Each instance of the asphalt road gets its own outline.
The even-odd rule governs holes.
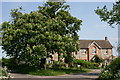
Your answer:
[[[9,80],[96,80],[97,79],[99,74],[101,71],[100,69],[91,69],[92,72],[84,73],[71,74],[67,75],[53,76],[36,76],[32,75],[22,74],[11,73],[11,76],[14,77]]]

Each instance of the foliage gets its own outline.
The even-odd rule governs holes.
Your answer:
[[[120,16],[119,18],[120,14],[120,1],[116,2],[114,5],[113,3],[113,7],[112,10],[108,10],[106,6],[105,6],[101,9],[100,10],[98,6],[97,10],[95,10],[96,14],[100,16],[101,21],[107,22],[110,26],[115,25],[113,24],[117,25],[120,25]]]
[[[53,66],[52,64],[53,68],[60,68],[65,67],[66,63],[58,61],[54,61]]]
[[[104,61],[96,55],[92,58],[94,59],[91,59],[91,62],[98,63],[100,63]]]
[[[11,77],[9,73],[8,72],[7,67],[2,68],[4,67],[0,67],[0,79],[3,80],[10,80]]]
[[[74,63],[74,65],[78,66],[76,65],[80,65],[85,68],[98,68],[99,64],[95,63],[82,60],[79,60],[77,59],[73,61]]]
[[[100,80],[106,80],[110,79],[108,80],[113,79],[120,78],[120,57],[118,58],[117,58],[110,63],[101,73],[99,77]]]
[[[64,2],[46,2],[43,6],[39,6],[37,11],[32,11],[29,13],[23,13],[21,12],[22,8],[21,6],[20,9],[15,9],[11,10],[11,14],[12,20],[7,22],[4,22],[3,21],[1,31],[2,29],[2,43],[3,49],[7,55],[8,56],[12,57],[20,62],[21,61],[25,61],[25,63],[31,66],[33,66],[40,65],[41,61],[41,58],[47,58],[47,55],[48,57],[50,53],[58,53],[58,54],[60,57],[61,53],[67,54],[66,55],[78,50],[79,48],[78,44],[79,46],[78,37],[79,37],[77,33],[80,29],[80,24],[81,26],[82,21],[72,16],[69,12],[69,5],[64,5]]]
[[[87,70],[86,69],[83,69],[83,70],[78,70],[78,69],[66,69],[66,68],[51,68],[51,69],[41,70],[42,69],[30,68],[30,67],[26,67],[26,69],[24,69],[21,67],[21,68],[18,68],[17,73],[21,73],[21,74],[39,75],[39,76],[56,76],[56,75],[65,75],[65,74],[80,73],[80,72],[87,72]],[[25,70],[25,71],[24,70]],[[23,71],[24,71],[24,72]]]
[[[18,67],[18,65],[14,59],[12,58],[6,59],[8,58],[2,58],[2,67],[8,66],[6,67],[9,69],[13,69]]]
[[[68,63],[73,61],[73,57],[71,55],[67,55],[66,57],[65,55],[65,62]]]

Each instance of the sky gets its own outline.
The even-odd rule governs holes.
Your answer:
[[[98,15],[95,14],[94,10],[96,10],[98,6],[101,8],[105,5],[106,5],[108,9],[111,9],[113,4],[113,2],[67,2],[66,4],[70,5],[70,11],[71,15],[83,21],[82,24],[81,29],[78,33],[79,37],[80,35],[79,39],[96,40],[104,40],[105,36],[107,36],[109,41],[110,41],[113,46],[116,46],[118,42],[118,27],[116,26],[115,28],[111,28],[107,23],[103,22],[102,23]],[[25,11],[23,12],[26,13],[30,13],[32,11],[36,11],[38,6],[41,6],[45,3],[43,2],[31,2],[33,1],[29,2],[11,2],[8,1],[4,2],[0,2],[0,8],[2,8],[0,12],[0,15],[2,19],[0,20],[0,24],[5,21],[7,21],[11,20],[10,15],[10,13],[11,9],[15,9],[21,6],[22,6]],[[5,54],[2,54],[2,50],[0,45],[0,59],[3,56],[5,56]],[[112,54],[117,55],[117,53],[114,49]]]

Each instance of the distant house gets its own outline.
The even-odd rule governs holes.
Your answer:
[[[89,61],[96,55],[99,55],[97,56],[105,60],[110,60],[111,58],[111,61],[113,56],[112,52],[112,48],[113,48],[110,42],[109,42],[107,37],[105,37],[105,40],[80,40],[80,48],[78,52],[74,53],[73,52],[73,57],[74,55],[75,59],[80,59],[84,60]],[[58,61],[58,54],[56,53],[52,55],[52,60]]]
[[[89,61],[95,56],[93,55],[97,55],[101,58],[105,60],[110,59],[112,59],[112,54],[113,56],[112,52],[112,48],[113,48],[110,42],[109,42],[107,37],[105,37],[105,40],[80,40],[80,50],[76,53],[74,53],[74,57],[77,59],[81,59],[84,60]]]

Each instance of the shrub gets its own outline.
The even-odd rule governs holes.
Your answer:
[[[7,66],[8,69],[13,69],[17,68],[18,65],[17,65],[16,61],[12,58],[6,59],[8,58],[2,58],[2,67]]]
[[[91,62],[100,63],[104,62],[103,61],[102,59],[97,56],[99,55],[95,55],[93,58],[92,60],[91,58]]]
[[[99,78],[100,80],[104,80],[113,79],[120,78],[120,57],[118,58],[117,58],[110,63],[100,74]]]
[[[80,65],[85,68],[98,68],[99,64],[95,63],[82,60],[79,60],[77,59],[73,61],[75,66],[77,67],[77,65]]]
[[[53,66],[53,68],[60,68],[65,67],[66,63],[58,61],[54,61]]]
[[[2,79],[0,80],[10,80],[11,77],[9,73],[8,74],[8,70],[7,67],[1,68],[3,67],[0,67],[1,73],[2,73],[0,77],[2,77]]]

